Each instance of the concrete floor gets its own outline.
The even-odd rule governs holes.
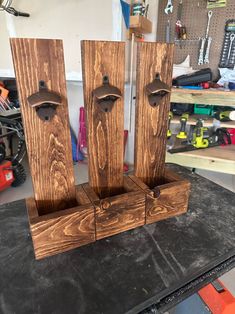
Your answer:
[[[1,192],[0,193],[0,205],[6,203],[11,202],[29,197],[33,195],[33,190],[32,183],[27,163],[25,160],[24,164],[27,171],[27,179],[25,183],[21,186],[17,188],[9,188]],[[88,181],[88,171],[87,164],[85,163],[74,164],[75,181],[77,185]],[[220,278],[221,280],[227,288],[233,295],[235,298],[235,268]]]
[[[33,189],[32,182],[29,170],[29,166],[28,168],[26,160],[23,164],[26,170],[27,174],[27,178],[25,183],[21,186],[16,188],[12,187],[0,192],[0,205],[22,199],[27,198],[33,195]],[[88,172],[87,165],[84,161],[84,163],[75,164],[74,167],[75,180],[76,184],[79,184],[84,183],[88,181]]]

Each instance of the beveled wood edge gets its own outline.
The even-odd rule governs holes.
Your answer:
[[[56,255],[65,253],[81,247],[84,246],[91,244],[96,242],[96,238],[95,237],[94,241],[89,242],[81,244],[82,243],[75,243],[69,247],[66,247],[60,246],[61,251],[60,252],[54,251],[47,251],[49,252],[42,254],[44,253],[38,253],[36,249],[35,251],[35,246],[34,242],[35,240],[33,235],[32,238],[32,239],[34,251],[35,260],[37,261],[42,260],[46,258],[51,257]]]
[[[41,222],[45,222],[47,220],[53,219],[61,217],[68,215],[70,215],[78,211],[81,212],[88,209],[89,208],[95,210],[94,206],[83,187],[83,184],[76,186],[76,196],[78,204],[79,205],[67,209],[56,211],[55,212],[39,216],[36,204],[35,199],[32,197],[26,199],[26,204],[28,215],[30,225],[32,224],[36,224]]]
[[[159,214],[154,217],[156,218],[150,217],[147,214],[146,217],[146,225],[154,224],[154,223],[171,218],[179,216],[183,214],[187,213],[188,207],[188,200],[185,204],[184,208],[181,210],[175,210],[170,212],[166,214]]]
[[[167,183],[157,186],[161,192],[161,190],[164,190],[173,187],[177,186],[180,184],[185,186],[185,189],[189,189],[191,188],[191,184],[190,181],[187,180],[180,177],[181,176],[175,173],[175,172],[168,169],[166,169],[166,174],[164,178],[166,178],[167,181],[172,181],[168,183]],[[131,175],[129,176],[145,193],[146,194],[153,196],[153,192],[152,189],[150,189],[148,185],[147,185],[140,179],[134,175]]]
[[[92,203],[96,205],[100,204],[100,202],[101,202],[108,199],[115,199],[115,198],[123,196],[130,193],[138,192],[142,192],[142,190],[138,184],[132,180],[131,176],[127,175],[129,176],[123,176],[124,184],[123,183],[124,186],[123,187],[125,191],[124,193],[108,197],[103,198],[101,199],[90,186],[89,183],[82,184],[82,186],[86,194]]]

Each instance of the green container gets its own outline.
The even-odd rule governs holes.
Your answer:
[[[213,115],[213,105],[207,105],[195,104],[194,107],[194,114],[203,115]]]

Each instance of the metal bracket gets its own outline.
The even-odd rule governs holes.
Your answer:
[[[56,113],[56,109],[58,105],[62,105],[62,100],[61,96],[54,92],[48,90],[46,85],[44,81],[39,81],[39,91],[33,94],[27,98],[28,101],[31,106],[36,109],[36,111],[40,119],[44,121],[49,121],[53,118]]]
[[[157,73],[155,78],[151,84],[146,85],[146,91],[148,96],[149,104],[153,107],[155,107],[159,105],[161,100],[168,94],[171,92],[171,88],[165,83],[161,81],[159,73]]]
[[[100,107],[103,112],[109,112],[111,111],[116,100],[120,99],[122,96],[121,92],[117,87],[110,85],[108,76],[104,76],[103,79],[103,85],[93,90],[93,96],[94,96],[97,103]]]

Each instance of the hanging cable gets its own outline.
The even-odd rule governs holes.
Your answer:
[[[21,12],[15,9],[11,6],[13,1],[14,0],[0,0],[0,11],[6,11],[6,12],[15,16],[29,17],[31,16],[27,13]]]

